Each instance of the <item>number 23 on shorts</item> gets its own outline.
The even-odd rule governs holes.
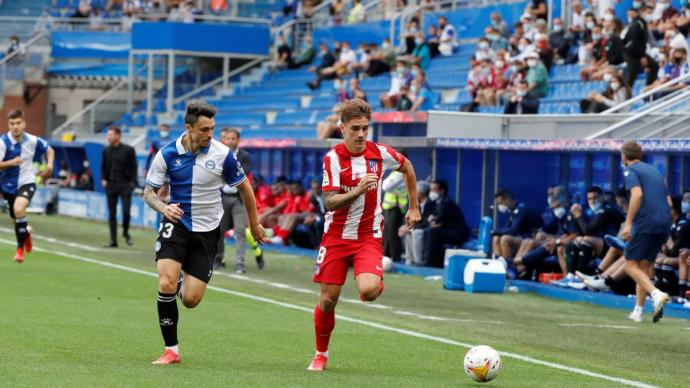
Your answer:
[[[165,223],[161,223],[159,229],[159,233],[161,233],[161,237],[166,238],[166,239],[171,237],[173,229],[174,229],[174,224],[167,222]]]

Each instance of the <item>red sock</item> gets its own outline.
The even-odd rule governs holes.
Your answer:
[[[316,350],[319,352],[327,352],[331,333],[333,331],[335,324],[335,311],[328,313],[322,312],[317,303],[314,310],[314,322],[316,338]]]

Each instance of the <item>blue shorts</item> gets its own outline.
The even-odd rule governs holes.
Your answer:
[[[652,262],[655,260],[663,245],[666,241],[668,236],[666,233],[654,234],[636,233],[627,244],[624,251],[624,256],[626,260],[640,261],[645,260]]]

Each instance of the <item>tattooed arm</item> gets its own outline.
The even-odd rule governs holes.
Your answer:
[[[181,219],[184,213],[180,207],[180,203],[174,204],[167,204],[161,200],[158,194],[158,188],[154,188],[153,186],[147,184],[144,190],[143,197],[146,204],[161,214],[167,219],[174,222],[179,222]]]

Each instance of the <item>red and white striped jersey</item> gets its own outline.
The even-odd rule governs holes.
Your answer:
[[[383,218],[381,204],[381,185],[383,176],[386,171],[400,169],[406,160],[404,156],[397,152],[389,146],[367,141],[365,151],[360,154],[353,154],[348,151],[344,143],[338,144],[325,155],[323,165],[324,172],[322,186],[322,192],[336,191],[342,194],[354,189],[367,173],[374,173],[378,175],[378,183],[375,188],[358,197],[349,207],[334,211],[330,211],[325,215],[324,236],[324,245],[342,240],[360,240],[374,238],[382,238],[383,224]]]

